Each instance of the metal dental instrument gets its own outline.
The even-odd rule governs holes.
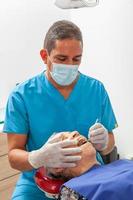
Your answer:
[[[99,122],[99,121],[98,117],[95,122],[95,124]],[[88,138],[88,142],[91,142],[90,139],[91,138]]]

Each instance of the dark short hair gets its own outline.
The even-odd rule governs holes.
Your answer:
[[[82,33],[81,32],[78,26],[71,22],[66,20],[61,20],[56,22],[51,26],[46,34],[44,42],[44,49],[48,49],[47,50],[50,55],[52,49],[56,48],[55,47],[55,44],[56,40],[73,39],[75,39],[81,41],[82,45],[83,45]]]

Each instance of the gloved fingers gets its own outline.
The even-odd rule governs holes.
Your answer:
[[[81,156],[64,156],[62,159],[63,162],[73,162],[81,160]]]
[[[92,140],[93,138],[93,140],[106,139],[107,137],[107,135],[103,133],[103,134],[94,135],[90,135],[90,140]]]
[[[76,164],[77,161],[64,161],[60,159],[58,162],[51,162],[47,167],[47,168],[51,167],[52,168],[69,168],[77,166],[77,162]]]
[[[95,130],[95,129],[103,127],[104,126],[100,123],[96,123],[90,127],[89,131]]]
[[[91,131],[90,134],[90,136],[94,137],[93,136],[95,137],[95,135],[100,135],[104,133],[105,131],[106,130],[102,127]]]
[[[71,146],[74,146],[78,144],[78,141],[75,139],[71,140],[67,139],[66,140],[58,142],[57,144],[61,147],[63,148]]]
[[[91,142],[94,144],[105,144],[106,143],[105,139],[100,139],[96,140],[92,139]]]
[[[66,148],[62,149],[62,154],[65,155],[69,155],[79,153],[81,153],[82,149],[81,151],[81,148],[77,147],[73,148]]]
[[[108,145],[106,144],[94,144],[95,148],[100,151],[102,151],[106,149]]]
[[[58,166],[61,168],[69,168],[76,167],[78,165],[75,163],[62,163]]]
[[[96,144],[95,143],[95,147],[98,151],[99,150],[103,147],[103,144],[98,144],[100,143]]]
[[[102,151],[106,149],[107,147],[107,145],[99,144],[95,144],[95,148],[99,151]]]

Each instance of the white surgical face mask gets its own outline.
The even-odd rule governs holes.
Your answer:
[[[78,67],[80,66],[76,65],[73,65],[52,63],[52,68],[53,66],[51,73],[50,71],[51,76],[56,83],[62,86],[66,86],[71,84],[76,78],[78,74]]]

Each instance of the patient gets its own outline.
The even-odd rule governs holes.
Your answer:
[[[96,159],[96,151],[95,149],[90,142],[88,142],[86,138],[78,133],[77,131],[74,131],[70,133],[66,132],[62,135],[61,134],[60,140],[71,139],[76,139],[78,141],[77,146],[80,146],[82,151],[79,155],[82,157],[80,161],[77,161],[77,166],[72,168],[57,168],[55,169],[51,168],[47,169],[47,173],[52,176],[52,177],[57,178],[61,177],[68,180],[74,177],[78,176],[82,174],[95,165],[97,165],[99,164],[97,160]]]
[[[82,174],[86,172],[86,171],[94,166],[100,165],[99,164],[96,159],[96,151],[95,149],[90,142],[88,142],[86,138],[78,133],[79,132],[75,131],[73,132],[69,132],[57,133],[60,134],[60,138],[57,134],[53,136],[52,136],[55,141],[62,141],[66,139],[70,139],[69,140],[73,139],[77,140],[77,144],[74,145],[79,146],[81,146],[80,147],[82,151],[80,152],[82,153],[76,154],[81,156],[81,160],[79,161],[77,161],[77,166],[72,168],[43,168],[43,167],[39,169],[36,173],[35,177],[35,181],[38,187],[43,191],[44,191],[45,195],[50,198],[55,198],[57,199],[61,185],[63,185],[65,181],[66,182],[74,177],[80,176]],[[68,200],[70,199],[69,197]],[[64,200],[64,196],[63,199]]]
[[[62,136],[61,141],[67,138],[71,139],[75,138],[79,141],[77,145],[81,147],[82,151],[81,155],[82,159],[77,162],[77,166],[73,168],[65,169],[61,168],[55,169],[48,169],[48,173],[54,178],[62,178],[65,180],[67,180],[62,187],[60,194],[58,199],[65,200],[103,200],[132,200],[133,198],[133,161],[125,160],[119,160],[114,162],[107,165],[101,165],[97,162],[96,157],[96,152],[94,148],[91,143],[89,143],[85,137],[81,135],[77,132],[70,133],[66,133]]]

